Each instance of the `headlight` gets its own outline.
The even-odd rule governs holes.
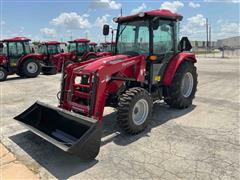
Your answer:
[[[82,77],[81,76],[77,76],[75,79],[75,84],[81,84]]]

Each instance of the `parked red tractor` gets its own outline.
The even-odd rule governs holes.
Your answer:
[[[72,41],[69,41],[69,45],[68,49],[69,53],[68,58],[69,59],[73,61],[85,61],[87,60],[101,57],[106,56],[112,55],[112,53],[108,52],[100,52],[90,51],[89,44],[90,40],[86,39],[76,39]]]
[[[17,37],[13,38],[7,39],[1,41],[0,44],[0,50],[1,48],[0,55],[0,81],[2,81],[6,80],[7,76],[15,73],[22,77],[26,77],[31,78],[36,77],[40,74],[41,70],[40,61],[41,60],[39,56],[33,53],[30,47],[29,43],[30,39],[23,37]]]
[[[101,141],[101,132],[104,106],[109,106],[117,108],[117,121],[123,130],[130,134],[136,134],[144,130],[152,118],[153,102],[156,100],[163,100],[171,107],[182,109],[190,106],[195,95],[197,84],[197,74],[195,65],[196,61],[195,55],[186,51],[190,50],[191,46],[187,38],[184,38],[178,43],[178,30],[179,23],[182,19],[181,15],[165,10],[155,10],[124,17],[114,18],[118,25],[116,40],[115,55],[73,64],[66,67],[63,77],[61,93],[60,94],[60,104],[58,108],[39,102],[37,102],[24,112],[14,118],[32,131],[63,150],[81,157],[85,159],[91,159],[96,157],[99,152]],[[103,34],[108,36],[109,30],[109,26],[105,25],[103,29]]]
[[[56,74],[57,72],[61,72],[62,68],[62,64],[65,59],[64,59],[67,55],[69,53],[64,53],[63,49],[61,49],[60,45],[66,43],[62,43],[57,41],[50,41],[41,43],[38,49],[38,53],[41,54],[42,64],[42,70],[43,74],[47,74],[51,75],[52,74]]]
[[[101,43],[101,48],[103,52],[114,52],[115,48],[115,42],[103,42],[105,43]]]

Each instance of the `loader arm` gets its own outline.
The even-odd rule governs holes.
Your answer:
[[[109,93],[117,92],[121,85],[126,81],[132,80],[140,82],[144,82],[145,72],[145,67],[146,63],[145,60],[145,56],[140,55],[140,56],[120,58],[114,59],[106,62],[96,69],[93,70],[91,65],[87,66],[87,64],[83,62],[79,67],[75,64],[69,67],[67,75],[66,80],[64,95],[64,100],[60,107],[64,109],[76,111],[79,113],[100,121],[102,120],[104,107],[105,105],[106,99]],[[89,84],[85,85],[80,83],[76,83],[75,80],[77,77],[85,76],[83,75],[89,76]],[[87,106],[77,103],[76,99],[83,98],[89,98],[90,104]],[[88,88],[90,89],[88,93],[83,92],[79,91],[79,88]],[[138,69],[134,73],[133,69]]]

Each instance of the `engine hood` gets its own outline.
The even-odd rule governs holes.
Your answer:
[[[117,55],[115,56],[111,56],[99,58],[92,62],[83,66],[82,68],[82,66],[76,69],[76,71],[79,71],[80,69],[88,72],[92,72],[98,69],[102,66],[107,64],[111,64],[115,62],[123,60],[129,57],[126,55]]]

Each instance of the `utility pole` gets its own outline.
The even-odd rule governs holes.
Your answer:
[[[123,14],[122,11],[122,7],[120,10],[120,16],[124,15]]]
[[[211,42],[211,25],[209,25],[209,48],[211,52],[212,43]]]
[[[208,42],[209,44],[208,39],[208,30],[209,32],[208,25],[208,18],[206,18],[206,54],[208,50]]]

